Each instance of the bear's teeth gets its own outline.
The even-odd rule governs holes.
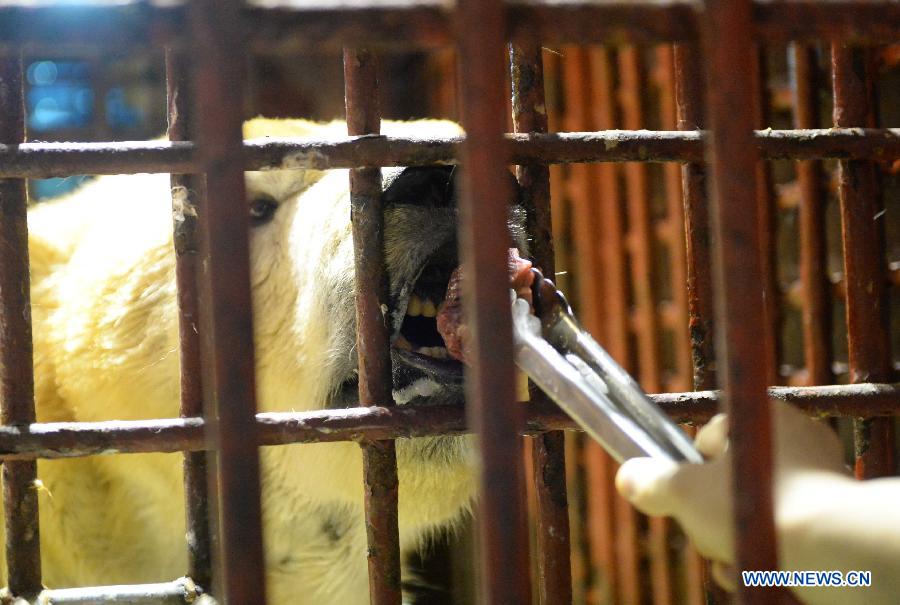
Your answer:
[[[432,317],[436,317],[437,310],[435,305],[430,299],[426,299],[422,304],[421,313],[423,316],[431,318]]]
[[[417,295],[412,295],[409,300],[406,314],[413,317],[421,315],[423,306],[421,299]]]
[[[396,339],[394,343],[394,347],[401,350],[411,351],[413,348],[412,344],[401,334]]]
[[[415,350],[416,353],[427,356],[440,359],[445,359],[449,356],[446,347],[435,346],[437,347],[421,347]]]

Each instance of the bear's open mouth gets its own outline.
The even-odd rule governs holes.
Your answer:
[[[447,284],[453,269],[440,265],[426,265],[415,285],[407,303],[406,313],[393,346],[399,350],[408,351],[438,359],[448,359],[448,354],[444,340],[437,328],[437,312],[444,300]]]
[[[449,354],[443,338],[438,330],[437,315],[445,299],[449,281],[458,264],[455,242],[448,242],[429,257],[411,289],[411,293],[406,303],[406,312],[392,346],[404,361],[410,365],[432,373],[445,373],[461,375],[462,371],[461,363]]]
[[[462,297],[463,272],[461,267],[457,266],[455,250],[445,245],[429,259],[412,287],[412,292],[407,301],[406,312],[393,345],[400,357],[408,364],[434,374],[457,376],[461,374],[461,363],[469,363],[469,331],[463,320]],[[519,296],[531,302],[531,287],[534,278],[531,269],[533,263],[520,257],[518,249],[512,246],[508,251],[507,258],[511,289]]]

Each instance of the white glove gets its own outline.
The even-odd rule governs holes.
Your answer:
[[[808,587],[792,589],[799,598],[810,605],[896,605],[900,598],[900,476],[859,482],[852,479],[844,466],[841,445],[831,429],[810,419],[784,403],[773,403],[775,438],[774,501],[776,530],[778,535],[780,569],[803,571],[857,571],[871,571],[871,587]],[[716,416],[697,436],[698,449],[712,461],[701,465],[680,465],[647,458],[631,459],[621,467],[615,481],[620,492],[638,508],[650,515],[675,516],[701,553],[714,560],[712,571],[715,579],[727,587],[733,586],[734,537],[731,468],[725,416]]]

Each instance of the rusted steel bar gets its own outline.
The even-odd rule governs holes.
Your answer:
[[[772,433],[769,402],[766,394],[765,349],[757,331],[765,319],[762,292],[762,274],[759,241],[759,213],[755,172],[758,154],[751,143],[754,121],[752,109],[752,83],[745,78],[735,78],[733,74],[751,74],[754,51],[750,1],[746,0],[708,0],[703,31],[707,62],[707,113],[711,130],[709,157],[712,196],[713,262],[718,369],[725,392],[725,402],[731,418],[731,445],[733,453],[733,481],[736,555],[735,570],[775,570],[778,562],[773,516],[772,481]],[[738,601],[746,605],[777,602],[780,591],[770,588],[747,589],[738,583]]]
[[[758,161],[756,166],[758,222],[764,308],[764,322],[758,328],[764,341],[765,359],[760,361],[765,364],[767,375],[766,384],[775,384],[779,381],[778,363],[780,344],[780,303],[781,293],[776,273],[777,269],[777,248],[776,244],[777,222],[777,211],[770,163]],[[754,45],[750,78],[752,86],[751,96],[754,113],[754,126],[758,128],[766,128],[770,117],[769,107],[771,102],[768,86],[768,70],[763,49],[759,45]]]
[[[754,32],[760,40],[783,42],[794,41],[810,41],[820,39],[841,39],[858,43],[896,41],[897,31],[900,26],[900,4],[891,1],[851,0],[828,1],[814,0],[778,0],[773,2],[758,1],[753,3],[752,17],[755,28]]]
[[[35,411],[27,214],[27,194],[25,181],[20,179],[0,180],[0,264],[0,420],[5,425],[24,426],[36,421]],[[36,465],[35,461],[5,462],[2,470],[6,541],[5,545],[8,585],[12,594],[28,599],[34,597],[42,589]],[[0,143],[17,144],[25,140],[25,117],[21,52],[0,53]]]
[[[508,17],[508,33],[513,39],[522,38],[551,44],[556,43],[582,44],[603,42],[611,44],[644,43],[665,40],[686,40],[696,38],[696,7],[692,2],[684,0],[672,0],[657,2],[640,0],[618,3],[603,3],[567,0],[556,2],[525,1],[509,2]]]
[[[454,24],[452,6],[438,0],[394,0],[389,4],[329,0],[311,3],[271,2],[247,3],[245,21],[253,33],[250,41],[255,51],[269,53],[294,54],[312,51],[339,51],[346,46],[364,46],[372,50],[407,49],[434,49],[452,45]]]
[[[582,440],[573,436],[564,439],[565,452],[567,493],[577,496],[569,501],[569,509],[578,513],[569,516],[570,570],[572,582],[572,602],[585,603],[591,591],[589,584],[594,574],[591,569],[589,547],[590,540],[588,532],[591,524],[585,505],[586,482],[587,478],[584,469],[586,455]],[[564,267],[571,267],[573,262],[573,249],[565,236],[567,219],[571,211],[571,203],[566,193],[566,186],[562,166],[550,166],[549,198],[551,207],[555,267],[557,284],[564,283],[569,273],[560,270]],[[542,54],[548,129],[552,133],[563,129],[564,111],[563,94],[561,78],[563,58],[562,53],[546,52]]]
[[[674,366],[663,387],[667,391],[684,391],[692,387],[693,372],[688,322],[689,312],[688,308],[687,273],[682,185],[682,167],[675,164],[667,164],[663,167],[666,202],[666,218],[664,224],[664,243],[669,255],[669,281],[672,300],[665,302],[660,316],[672,334]],[[675,95],[676,83],[674,45],[658,45],[655,50],[656,62],[653,78],[659,92],[660,105],[659,114],[662,128],[669,129],[678,127],[677,105]],[[703,560],[689,542],[681,541],[679,546],[673,549],[678,560],[675,570],[681,572],[680,592],[676,592],[676,598],[689,605],[703,605],[706,601],[704,592],[705,572]],[[672,543],[670,538],[665,547]]]
[[[515,134],[507,136],[508,155],[513,163],[546,163],[656,161],[701,161],[703,157],[703,132],[609,130],[600,132],[532,134]],[[900,158],[900,128],[866,129],[769,130],[755,131],[753,142],[764,159],[792,159],[825,158],[885,160]],[[248,150],[248,158],[254,167],[266,166],[279,167],[285,156],[295,152],[296,167],[333,168],[350,167],[361,164],[384,165],[409,165],[450,162],[454,156],[452,146],[440,148],[453,140],[427,142],[384,137],[332,144],[340,148],[335,164],[315,163],[329,161],[329,147],[308,150],[320,152],[323,157],[303,157],[303,148],[280,148],[279,143],[257,143]],[[266,152],[275,152],[271,161],[267,161]]]
[[[657,314],[657,302],[654,290],[654,233],[651,222],[649,179],[646,164],[628,163],[625,167],[626,194],[629,230],[626,239],[630,262],[633,299],[632,304],[637,320],[634,332],[638,365],[636,373],[640,383],[646,391],[658,392],[662,385],[659,349],[659,329]],[[622,110],[622,124],[626,129],[635,131],[646,125],[642,100],[645,66],[639,49],[633,46],[619,48],[618,59],[620,86],[620,102]],[[648,518],[650,573],[652,602],[656,605],[671,605],[674,597],[668,546],[669,521],[661,517]]]
[[[258,447],[254,439],[247,439],[246,427],[251,425],[256,408],[255,366],[249,268],[248,219],[241,147],[243,119],[243,72],[245,60],[238,0],[196,0],[190,4],[189,21],[193,63],[195,138],[198,142],[199,164],[206,176],[208,201],[199,216],[201,268],[199,278],[200,328],[204,405],[210,443],[209,474],[210,492],[215,498],[217,544],[213,593],[227,605],[265,602],[265,573],[263,556]]]
[[[512,95],[513,126],[516,134],[547,133],[548,120],[544,87],[542,51],[540,45],[510,45],[510,60]],[[517,166],[517,176],[524,193],[524,202],[528,212],[527,229],[533,239],[531,254],[546,275],[555,275],[555,262],[552,235],[552,222],[550,200],[549,168],[541,163],[530,163]]]
[[[890,329],[887,300],[884,222],[882,218],[884,205],[874,163],[859,161],[840,161],[839,166],[839,190],[842,230],[850,376],[852,382],[886,380],[893,374],[889,335]],[[836,126],[869,125],[875,121],[867,52],[860,49],[836,45],[832,47],[833,90],[834,96],[833,120]],[[894,432],[892,419],[860,420],[854,423],[857,477],[864,478],[892,475],[894,471]]]
[[[568,604],[572,602],[572,581],[570,561],[569,516],[566,479],[565,442],[563,432],[550,432],[535,437],[532,444],[532,463],[537,506],[537,585],[540,602],[545,605]],[[510,46],[510,62],[512,93],[512,115],[515,132],[546,132],[548,127],[541,46],[537,43]],[[517,173],[528,215],[527,231],[533,238],[532,256],[536,264],[548,275],[555,275],[555,259],[553,249],[549,170],[547,165],[518,165]]]
[[[392,373],[388,314],[383,311],[388,303],[388,283],[383,251],[384,243],[381,170],[377,168],[357,168],[350,171],[351,213],[355,262],[357,345],[359,369],[359,401],[361,406],[392,404]],[[401,605],[400,553],[398,519],[398,478],[395,443],[389,440],[362,443],[369,586],[372,605]],[[347,127],[350,135],[379,134],[381,122],[378,81],[378,62],[376,56],[365,50],[346,49],[343,54]]]
[[[195,147],[189,142],[146,141],[106,143],[28,143],[17,146],[0,144],[0,177],[47,178],[74,174],[130,174],[142,172],[188,173],[195,169]],[[401,137],[371,136],[362,138],[255,140],[247,141],[244,146],[244,169],[251,170],[310,168],[319,169],[351,168],[365,166],[411,166],[455,163],[463,138],[422,139]],[[598,132],[579,132],[507,135],[507,150],[512,162],[526,164],[613,162],[698,162],[703,160],[703,132],[605,130]],[[900,129],[849,129],[779,130],[756,131],[755,136],[756,147],[764,159],[800,159],[823,158],[885,160],[900,158]]]
[[[253,34],[248,41],[255,52],[290,53],[322,49],[337,50],[348,44],[362,44],[374,48],[432,48],[450,45],[458,24],[447,4],[438,0],[396,0],[392,2],[340,2],[294,3],[260,0],[244,6],[242,14]],[[185,12],[184,4],[155,4],[134,0],[103,7],[91,2],[64,6],[22,6],[20,2],[4,2],[0,7],[0,44],[32,46],[54,41],[55,46],[98,46],[119,49],[172,45],[183,40]],[[697,3],[686,0],[635,0],[621,4],[582,0],[547,2],[518,0],[507,3],[509,22],[505,30],[509,36],[536,39],[546,43],[585,43],[603,40],[613,43],[637,43],[697,40]],[[900,8],[890,0],[832,0],[824,3],[811,0],[756,1],[750,23],[761,38],[771,40],[847,39],[857,42],[894,42],[900,18]]]
[[[189,173],[193,168],[194,144],[186,142],[147,141],[130,143],[27,143],[23,145],[0,145],[0,177],[45,178],[68,176],[74,174],[133,174],[143,172],[160,172]]]
[[[680,42],[698,39],[697,8],[703,4],[676,0],[657,2],[636,2],[610,3],[585,0],[558,1],[543,3],[530,0],[520,0],[509,4],[510,35],[532,36],[546,43],[580,43],[603,42],[611,44],[640,43],[669,41]],[[895,41],[900,22],[900,7],[889,1],[855,1],[778,0],[754,2],[747,23],[761,39],[783,41],[822,38],[851,40],[857,42]]]
[[[189,605],[195,603],[199,605],[216,605],[208,595],[201,597],[202,592],[192,578],[182,578],[171,582],[148,584],[105,586],[44,590],[40,593],[37,602],[48,605],[95,605],[99,603],[112,603],[124,605]]]
[[[831,367],[832,351],[832,321],[831,288],[827,272],[827,253],[825,227],[825,203],[824,178],[821,162],[811,160],[797,162],[797,178],[800,188],[801,202],[798,209],[799,247],[799,268],[801,285],[803,292],[802,318],[806,384],[811,385],[831,383],[834,379]],[[813,47],[795,43],[790,50],[793,61],[794,113],[794,126],[798,128],[817,128],[820,122],[818,94],[820,79],[817,73],[815,51]]]
[[[171,174],[171,184],[173,193],[174,241],[176,260],[176,279],[178,294],[180,358],[180,416],[195,417],[203,414],[203,396],[201,379],[199,321],[199,305],[197,289],[198,277],[197,207],[203,205],[205,183],[201,175]],[[186,502],[186,536],[188,551],[188,575],[200,586],[209,587],[211,578],[211,552],[209,528],[209,509],[206,455],[200,451],[185,454],[183,480]],[[191,122],[192,107],[188,65],[182,53],[168,49],[166,55],[168,118],[168,136],[170,141],[189,141],[193,128]]]
[[[689,337],[693,388],[698,391],[714,389],[717,383],[714,330],[711,246],[708,199],[706,187],[706,167],[703,162],[684,164],[681,168],[681,190],[684,220],[688,331]],[[687,131],[700,130],[704,123],[703,75],[698,46],[693,44],[675,44],[673,54],[675,85],[676,125],[679,130]],[[711,599],[715,603],[724,601],[713,596],[718,590],[709,577],[707,564],[696,553],[688,559],[705,590],[689,581],[691,603],[703,602]]]
[[[846,286],[843,272],[839,271],[829,274],[829,281],[832,294],[841,299],[846,298]],[[894,261],[889,264],[886,279],[889,284],[900,286],[900,262]]]
[[[674,334],[673,341],[675,361],[675,375],[665,390],[682,391],[691,388],[692,374],[689,331],[685,321],[688,316],[687,270],[684,225],[684,210],[681,177],[682,167],[674,164],[667,164],[664,168],[664,181],[666,200],[665,243],[670,255],[669,268],[672,300],[667,306],[674,321],[669,325]],[[661,45],[656,48],[657,67],[654,74],[660,96],[660,115],[662,129],[678,128],[677,105],[675,96],[676,80],[674,58],[674,47],[670,45]]]
[[[206,422],[200,417],[133,421],[38,423],[25,426],[0,426],[0,459],[62,458],[123,453],[197,451],[209,448],[203,438]],[[306,443],[395,439],[470,432],[464,410],[458,406],[427,406],[405,405],[392,408],[377,407],[283,413],[261,413],[256,415],[255,432],[260,446]],[[900,384],[862,384],[807,387],[772,387],[768,392],[769,397],[795,406],[814,417],[886,417],[900,414]],[[692,391],[680,393],[657,394],[649,396],[674,420],[681,423],[703,424],[716,413],[721,397],[719,391]],[[523,434],[534,434],[552,430],[575,429],[576,425],[554,406],[538,402],[522,405],[524,418]]]
[[[464,314],[471,331],[472,364],[466,367],[467,413],[478,437],[481,461],[480,468],[479,535],[482,603],[531,603],[531,593],[521,440],[517,435],[521,422],[521,407],[514,404],[514,381],[508,271],[505,260],[509,238],[506,232],[507,208],[511,193],[505,172],[506,156],[502,135],[506,103],[500,82],[505,82],[504,10],[500,0],[461,0],[456,4],[459,29],[458,45],[460,61],[460,100],[462,124],[468,135],[463,148],[463,174],[459,233],[460,255],[467,278],[463,283]]]

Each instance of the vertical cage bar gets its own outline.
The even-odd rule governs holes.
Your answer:
[[[539,600],[544,605],[569,604],[572,600],[572,586],[564,433],[560,430],[536,436],[532,441],[532,459],[537,506],[537,559]],[[547,117],[543,71],[542,51],[539,43],[526,46],[512,45],[510,51],[513,123],[515,132],[547,132]],[[552,238],[549,169],[546,165],[517,166],[517,176],[524,193],[524,201],[528,214],[527,232],[533,237],[534,247],[532,254],[536,264],[549,276],[555,275],[555,262]]]
[[[714,334],[711,236],[707,187],[707,169],[704,163],[688,163],[681,166],[681,184],[684,213],[686,278],[688,314],[688,323],[694,390],[714,390],[718,385]],[[697,45],[686,44],[674,44],[676,124],[678,130],[699,130],[703,128],[705,108],[703,93],[703,74]],[[695,554],[700,579],[707,591],[707,599],[713,602],[725,602],[720,588],[710,581],[706,562]],[[702,600],[701,595],[692,595],[692,599]]]
[[[675,360],[675,378],[668,384],[669,390],[680,392],[690,390],[692,381],[691,350],[688,327],[685,321],[689,316],[687,282],[687,270],[684,226],[685,222],[682,187],[682,166],[668,162],[664,167],[667,216],[666,221],[667,247],[670,251],[669,281],[672,294],[671,308],[673,320],[669,327],[674,333],[673,343]],[[656,48],[657,65],[656,78],[660,91],[660,114],[663,129],[670,130],[678,127],[678,114],[676,97],[675,47],[664,43]],[[705,601],[703,585],[704,581],[703,561],[694,548],[685,541],[679,552],[684,571],[684,601],[691,605],[702,605]]]
[[[647,164],[631,162],[625,165],[625,175],[629,230],[627,236],[627,247],[630,259],[634,312],[634,326],[637,345],[639,382],[647,392],[659,392],[661,388],[661,371],[658,344],[659,327],[657,319],[657,302],[654,290],[653,233],[651,226],[649,181]],[[619,49],[620,96],[624,129],[638,130],[645,126],[642,98],[642,85],[645,68],[640,48],[627,46]],[[670,605],[674,597],[668,549],[669,521],[663,517],[648,517],[650,573],[653,604]]]
[[[756,166],[757,193],[759,216],[759,241],[763,282],[764,324],[760,326],[765,345],[765,362],[767,373],[767,385],[779,384],[778,354],[780,349],[780,303],[781,295],[777,277],[777,248],[776,244],[777,224],[777,209],[775,203],[771,166],[768,162],[758,162]],[[755,114],[754,127],[761,129],[766,128],[770,119],[770,96],[768,86],[768,71],[765,54],[761,45],[754,45],[751,76],[752,80],[752,102]]]
[[[27,193],[25,179],[1,179],[0,184],[0,315],[0,420],[5,425],[26,425],[35,421],[33,358],[27,218]],[[42,588],[41,577],[40,540],[36,478],[37,463],[33,461],[4,461],[2,472],[6,539],[6,557],[9,589],[15,595],[29,599],[35,597]],[[25,141],[25,114],[22,73],[22,54],[17,51],[0,54],[0,143],[16,145]]]
[[[388,283],[383,253],[384,245],[381,171],[377,168],[350,169],[351,212],[355,261],[357,342],[359,365],[359,398],[361,406],[392,405],[392,380],[389,347],[389,314],[385,312],[388,302]],[[362,444],[363,460],[370,597],[373,605],[399,605],[401,601],[400,552],[398,522],[398,480],[395,443],[389,440]],[[379,134],[381,121],[378,84],[378,60],[372,53],[364,50],[344,49],[345,98],[348,133],[352,135]]]
[[[713,327],[713,300],[711,246],[708,200],[706,190],[706,165],[698,163],[689,163],[682,166],[682,192],[684,205],[689,328],[693,373],[693,388],[697,390],[710,390],[716,388],[717,382]],[[682,130],[698,130],[703,128],[704,105],[702,84],[703,78],[697,47],[687,44],[676,44],[674,53],[676,81],[677,129]]]
[[[203,399],[200,358],[199,307],[197,288],[198,268],[197,207],[203,205],[205,182],[201,175],[171,174],[171,184],[173,193],[174,241],[176,260],[176,279],[178,294],[180,355],[180,416],[185,417],[197,417],[203,415]],[[211,577],[211,554],[209,524],[209,510],[206,452],[185,452],[184,457],[184,484],[186,504],[186,535],[188,551],[188,574],[196,584],[209,590]],[[166,52],[167,98],[168,112],[168,136],[171,141],[189,141],[193,129],[191,117],[192,106],[188,64],[184,54],[169,48]]]
[[[572,581],[572,602],[582,604],[591,603],[591,582],[597,576],[592,568],[590,552],[592,519],[587,509],[589,502],[587,494],[590,486],[586,471],[588,467],[586,450],[589,443],[577,436],[565,437],[565,456],[567,492],[575,498],[569,500],[570,511],[575,512],[569,516],[570,570]],[[550,194],[556,284],[568,280],[569,270],[575,263],[574,252],[567,235],[568,218],[571,212],[571,201],[566,193],[566,168],[559,164],[549,166],[550,178]],[[542,55],[544,71],[546,107],[549,133],[565,130],[564,125],[563,57],[561,53],[551,49]],[[600,521],[611,524],[611,519],[605,518]],[[563,290],[570,289],[564,285]]]
[[[207,179],[207,202],[199,217],[201,268],[200,274],[201,340],[204,397],[210,453],[210,489],[216,498],[218,546],[214,581],[217,594],[226,604],[265,603],[265,576],[262,541],[259,464],[259,454],[255,439],[248,438],[247,427],[253,425],[256,407],[255,372],[249,266],[248,214],[245,196],[242,145],[244,56],[240,18],[241,2],[234,0],[196,0],[188,6],[193,48],[194,109],[200,166]]]
[[[500,83],[505,81],[504,7],[499,0],[460,0],[457,6],[459,32],[461,117],[467,136],[462,149],[464,169],[460,207],[460,250],[466,278],[463,284],[464,313],[471,330],[472,364],[466,368],[467,415],[479,439],[481,464],[480,469],[479,538],[481,558],[481,601],[486,604],[531,603],[521,441],[516,434],[522,423],[521,407],[514,404],[514,382],[508,272],[505,259],[508,236],[506,232],[507,202],[510,197],[502,135],[507,103]]]
[[[850,375],[852,382],[873,382],[890,380],[892,373],[889,336],[890,332],[887,301],[884,221],[882,217],[883,203],[875,166],[872,162],[856,160],[840,160],[839,165],[839,186],[846,299]],[[833,117],[835,127],[874,126],[874,110],[867,51],[836,44],[832,48],[834,106]],[[893,452],[894,442],[892,417],[854,421],[856,453],[855,473],[860,479],[892,475],[894,468]]]
[[[667,386],[671,391],[682,392],[690,389],[692,372],[691,365],[689,333],[683,321],[688,317],[686,256],[684,236],[684,213],[682,201],[681,168],[677,163],[670,162],[663,165],[666,201],[665,244],[670,253],[669,281],[672,293],[670,317],[675,319],[667,324],[673,332],[673,342],[675,362],[675,377]],[[656,59],[655,80],[659,88],[661,128],[665,130],[677,129],[677,115],[675,93],[674,49],[672,45],[664,44],[656,47]]]
[[[710,128],[709,160],[712,195],[713,258],[717,344],[724,393],[731,424],[730,435],[733,458],[736,570],[774,570],[778,568],[773,513],[772,480],[772,432],[769,402],[766,391],[765,344],[757,332],[765,320],[762,292],[762,272],[759,242],[759,215],[756,174],[757,152],[752,143],[754,120],[752,105],[753,83],[734,74],[753,74],[752,10],[750,0],[709,0],[706,4],[703,33],[708,58],[707,103]],[[775,603],[780,591],[769,588],[739,589],[738,600],[746,605]]]
[[[802,327],[807,385],[831,384],[834,378],[831,366],[832,353],[831,348],[832,312],[830,283],[827,273],[827,253],[825,227],[825,202],[824,177],[821,160],[797,161],[797,179],[800,190],[800,204],[798,210],[799,248],[799,272],[803,294]],[[819,87],[815,48],[795,42],[790,49],[792,66],[794,127],[800,129],[818,128],[820,124],[818,95]]]

